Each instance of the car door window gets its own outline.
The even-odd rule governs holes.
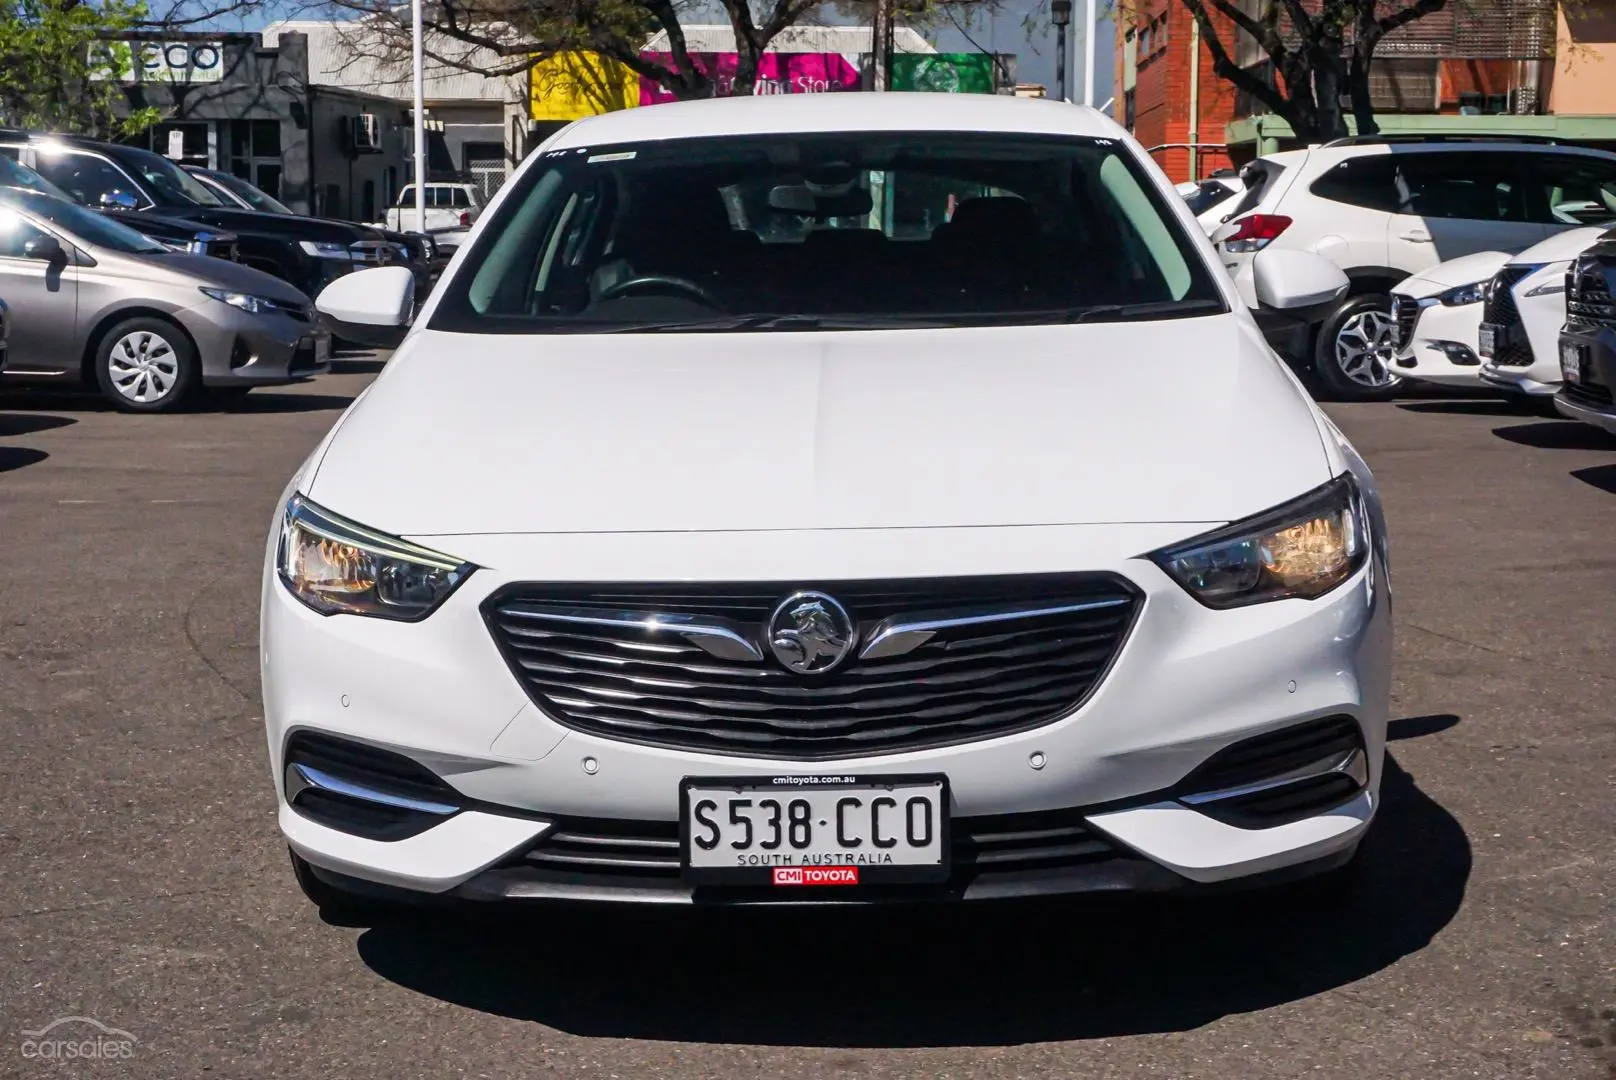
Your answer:
[[[453,195],[453,206],[456,208],[469,208],[471,204],[469,196],[465,189],[456,188],[452,189]]]
[[[1529,205],[1532,220],[1560,226],[1581,226],[1606,224],[1616,220],[1616,162],[1600,158],[1561,154],[1535,154],[1531,156],[1534,174],[1533,195]]]
[[[1317,197],[1352,206],[1386,212],[1397,212],[1402,200],[1398,190],[1394,165],[1388,154],[1350,158],[1333,166],[1314,182],[1309,191]]]
[[[99,206],[104,196],[123,194],[133,197],[141,207],[151,206],[150,202],[124,172],[108,161],[97,156],[78,153],[38,153],[35,170],[71,194],[80,205]]]
[[[1394,155],[1399,212],[1428,219],[1456,219],[1490,222],[1528,222],[1524,185],[1512,155],[1503,153],[1430,153],[1422,154]]]
[[[10,258],[19,259],[26,258],[25,245],[31,240],[43,237],[47,235],[13,209],[0,204],[0,258]]]

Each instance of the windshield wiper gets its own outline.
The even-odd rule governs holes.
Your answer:
[[[1144,302],[1131,304],[1113,304],[1069,308],[1048,321],[1070,323],[1138,321],[1201,314],[1222,313],[1225,309],[1221,301],[1209,298],[1196,298],[1183,300]]]
[[[817,315],[753,313],[716,318],[612,326],[604,332],[619,333],[697,332],[720,332],[770,330],[908,329],[948,326],[949,322],[944,319],[886,315]]]

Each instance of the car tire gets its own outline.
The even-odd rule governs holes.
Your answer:
[[[1405,381],[1394,370],[1396,354],[1396,323],[1392,317],[1390,296],[1383,293],[1370,293],[1349,297],[1337,306],[1321,325],[1314,349],[1314,372],[1320,388],[1330,399],[1340,401],[1384,401],[1396,396]]]
[[[399,908],[387,902],[347,891],[330,884],[316,874],[311,864],[289,848],[288,853],[291,860],[295,880],[305,897],[319,909],[322,916],[329,921],[346,924],[369,924],[385,920],[397,914]]]
[[[122,411],[151,413],[173,411],[184,406],[192,397],[199,383],[199,364],[195,350],[189,339],[176,324],[153,317],[136,317],[117,323],[102,338],[95,357],[95,378],[103,394]]]

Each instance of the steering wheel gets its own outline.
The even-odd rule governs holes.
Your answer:
[[[633,293],[655,291],[681,292],[693,297],[709,307],[721,309],[722,305],[701,285],[686,279],[669,275],[652,274],[630,278],[607,287],[597,299],[597,303],[610,300]]]

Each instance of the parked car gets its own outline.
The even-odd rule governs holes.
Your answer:
[[[212,191],[167,158],[143,149],[70,136],[0,134],[0,152],[15,151],[26,164],[66,191],[79,204],[127,215],[126,224],[142,230],[144,215],[152,212],[235,233],[241,263],[281,278],[309,295],[357,267],[378,265],[393,258],[393,250],[376,230],[369,227],[321,219],[265,214],[225,205]]]
[[[1478,350],[1483,359],[1479,374],[1483,383],[1514,396],[1541,399],[1546,406],[1558,389],[1562,378],[1558,346],[1560,332],[1567,319],[1566,288],[1568,271],[1579,254],[1597,242],[1606,229],[1587,226],[1562,232],[1520,253],[1503,266],[1490,282],[1479,329]]]
[[[127,411],[152,412],[178,408],[205,388],[219,397],[236,397],[253,387],[304,379],[329,367],[329,333],[320,327],[308,298],[280,279],[225,260],[171,250],[111,218],[42,192],[0,188],[0,292],[11,302],[10,351],[4,380],[97,385],[112,404]]]
[[[279,201],[246,180],[227,172],[194,166],[185,166],[185,171],[211,190],[223,203],[268,214],[295,217],[299,215]],[[418,295],[423,300],[440,268],[433,239],[423,234],[376,230],[393,249],[390,257],[378,249],[376,261],[380,266],[396,261],[408,265],[416,275]]]
[[[1369,469],[1269,348],[1159,170],[1130,135],[1094,109],[989,95],[823,94],[730,99],[611,113],[569,126],[528,159],[413,323],[389,365],[291,484],[266,548],[261,611],[262,686],[280,823],[309,898],[335,908],[367,896],[656,902],[815,899],[950,900],[1349,873],[1378,801],[1388,706],[1391,616],[1384,524]],[[332,283],[317,300],[342,333],[392,336],[410,323],[408,274],[380,267]],[[1283,249],[1257,257],[1255,293],[1278,310],[1333,301],[1349,282],[1323,257]],[[782,215],[823,225],[765,241]]]
[[[429,234],[448,229],[468,228],[479,218],[482,208],[481,192],[475,184],[456,182],[429,182],[425,186],[425,226],[417,221],[414,184],[406,184],[401,188],[393,205],[386,214],[385,227],[392,230],[425,232]]]
[[[1566,322],[1557,346],[1563,381],[1553,401],[1560,413],[1616,434],[1616,328],[1616,230],[1611,230],[1575,259],[1567,277]]]
[[[1180,196],[1184,198],[1203,230],[1210,234],[1221,224],[1236,203],[1243,188],[1239,176],[1218,176],[1210,178],[1178,184],[1175,189]]]
[[[214,256],[238,262],[240,256],[235,234],[190,221],[148,213],[138,220],[139,231],[173,250]],[[0,146],[0,188],[13,187],[42,192],[72,201],[72,196],[31,169],[10,157],[7,148]]]
[[[1385,356],[1384,335],[1377,332],[1366,335],[1362,363],[1384,366],[1404,378],[1457,388],[1476,388],[1481,385],[1478,334],[1486,291],[1495,274],[1511,258],[1507,253],[1487,251],[1470,254],[1437,265],[1398,284],[1391,293],[1394,355]]]
[[[1401,377],[1395,367],[1360,365],[1361,344],[1367,340],[1384,352],[1395,343],[1389,293],[1397,283],[1447,260],[1482,251],[1520,252],[1554,233],[1581,226],[1591,203],[1608,204],[1616,212],[1616,153],[1537,142],[1456,138],[1413,140],[1375,137],[1342,139],[1320,147],[1276,153],[1250,163],[1243,172],[1247,190],[1214,239],[1247,304],[1252,303],[1251,260],[1257,252],[1273,247],[1318,251],[1346,271],[1354,286],[1349,296],[1317,322],[1270,328],[1275,347],[1313,375],[1320,389],[1340,399],[1383,398],[1394,392]]]

